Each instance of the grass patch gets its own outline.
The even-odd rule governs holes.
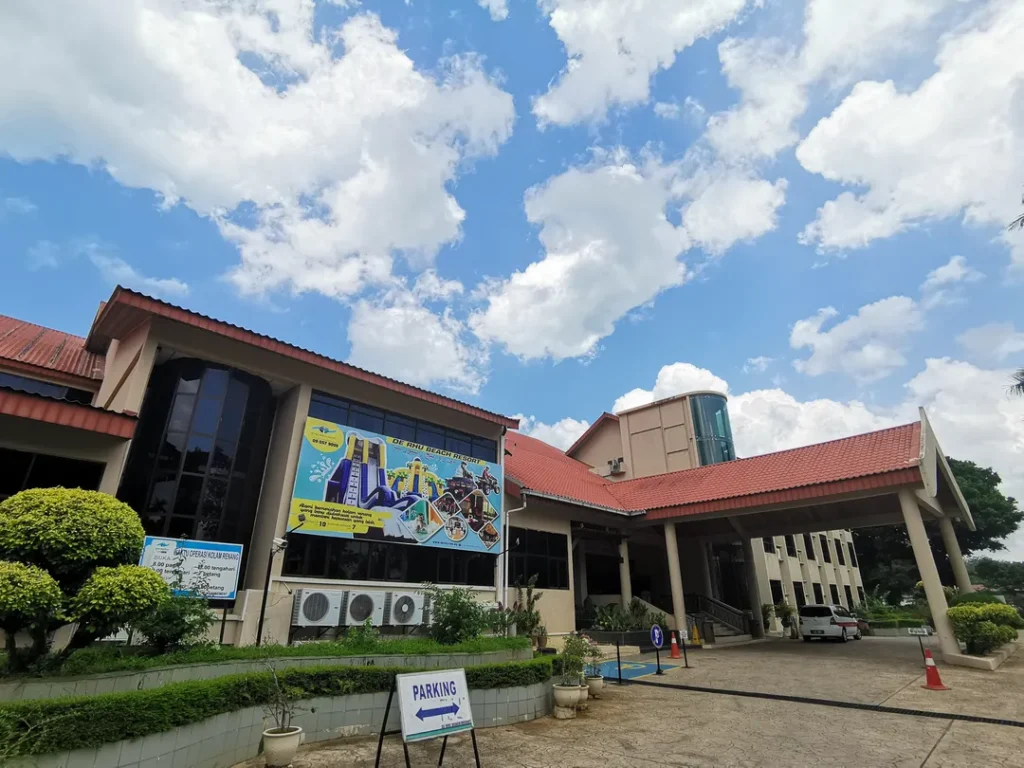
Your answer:
[[[217,715],[264,704],[275,692],[270,671],[227,676],[209,680],[170,684],[156,689],[92,696],[29,701],[0,706],[0,758],[63,752],[146,736],[204,720]],[[395,674],[420,670],[405,668],[373,667],[320,667],[280,670],[278,674],[293,699],[300,700],[318,697],[389,691]],[[518,687],[549,681],[552,675],[552,660],[548,658],[466,667],[467,682],[471,689]]]
[[[61,662],[55,659],[45,660],[39,664],[36,676],[75,676],[120,671],[138,671],[174,665],[292,657],[384,655],[471,654],[529,648],[529,639],[524,637],[484,637],[453,645],[443,645],[429,638],[407,637],[389,639],[379,638],[325,641],[295,646],[267,645],[260,648],[253,646],[201,646],[188,650],[159,655],[147,655],[144,648],[140,649],[120,646],[96,646],[76,651]]]

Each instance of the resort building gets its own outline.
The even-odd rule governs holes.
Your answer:
[[[118,286],[98,310],[84,338],[0,315],[0,499],[26,488],[62,485],[96,489],[115,495],[137,510],[152,547],[218,548],[238,554],[238,585],[213,602],[223,618],[217,632],[225,643],[280,642],[316,637],[365,620],[402,632],[429,619],[422,583],[468,586],[485,602],[510,602],[516,584],[536,575],[543,621],[552,636],[583,627],[602,603],[639,597],[667,614],[670,629],[713,620],[716,632],[759,635],[762,603],[823,601],[852,605],[863,599],[851,529],[887,524],[906,524],[944,651],[958,654],[925,524],[939,525],[959,588],[971,587],[956,539],[956,526],[974,527],[972,518],[923,410],[918,421],[895,428],[762,456],[736,459],[724,395],[692,393],[601,418],[566,452],[514,431],[518,420],[391,379]]]

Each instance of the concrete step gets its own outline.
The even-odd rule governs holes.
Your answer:
[[[716,641],[713,645],[717,647],[748,642],[753,640],[752,635],[748,634],[735,634],[737,635],[725,636],[720,636],[716,635]]]

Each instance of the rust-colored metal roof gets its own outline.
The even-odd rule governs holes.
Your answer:
[[[524,489],[588,506],[595,505],[627,512],[645,511],[648,520],[798,501],[839,494],[920,482],[921,423],[915,423],[799,448],[687,470],[618,482],[596,476],[586,465],[537,440],[516,433],[511,456],[505,461],[508,474]]]
[[[602,425],[606,422],[611,421],[618,423],[619,419],[617,415],[607,412],[603,412],[587,429],[565,452],[567,455],[572,456],[590,437]]]
[[[465,413],[511,429],[519,427],[518,419],[511,418],[374,373],[256,332],[117,286],[110,298],[98,313],[86,341],[86,347],[96,352],[104,351],[110,339],[122,337],[137,327],[149,317],[162,317],[210,332],[387,389]]]
[[[125,439],[131,439],[137,421],[134,417],[91,406],[54,399],[39,395],[0,387],[0,414],[63,426]],[[59,451],[60,445],[55,445],[54,450]]]
[[[86,349],[85,338],[51,329],[0,314],[0,361],[6,367],[20,371],[28,375],[41,375],[69,384],[94,388],[102,378],[104,369],[104,357]]]

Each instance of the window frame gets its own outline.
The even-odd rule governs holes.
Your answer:
[[[572,587],[569,572],[569,535],[518,527],[509,527],[507,541],[519,543],[508,549],[509,563],[509,583],[514,586],[517,580],[523,584],[536,573],[538,577],[535,585],[537,589],[557,590],[568,590]]]

